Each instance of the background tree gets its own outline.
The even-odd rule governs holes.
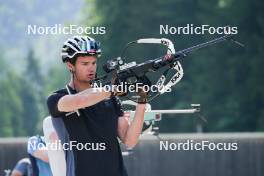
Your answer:
[[[263,52],[264,40],[263,36],[264,22],[264,2],[260,0],[213,0],[209,1],[187,0],[169,0],[165,1],[159,0],[154,0],[150,2],[145,0],[135,1],[130,0],[126,1],[118,0],[107,1],[99,0],[86,0],[81,14],[84,24],[88,26],[106,26],[106,35],[100,35],[92,36],[102,42],[103,54],[98,63],[99,74],[103,74],[101,66],[106,60],[119,56],[126,43],[140,38],[153,37],[159,38],[164,37],[174,40],[176,51],[216,37],[218,35],[180,35],[160,34],[160,25],[165,25],[177,27],[191,24],[198,26],[205,24],[212,26],[238,26],[238,32],[237,39],[247,46],[243,49],[229,43],[222,44],[198,51],[192,54],[182,62],[185,74],[182,81],[174,87],[172,92],[163,95],[151,102],[153,109],[168,109],[189,107],[190,103],[201,103],[203,113],[209,122],[203,126],[206,132],[231,131],[264,131],[264,111],[263,107],[264,93],[263,77],[264,73]],[[0,136],[23,136],[41,133],[42,119],[49,114],[46,107],[46,98],[52,91],[64,87],[70,76],[64,65],[58,60],[59,54],[59,48],[56,56],[51,57],[35,55],[32,49],[26,49],[25,38],[21,38],[17,31],[22,31],[23,24],[28,22],[34,14],[42,9],[42,4],[37,3],[31,4],[33,8],[26,6],[24,16],[17,13],[14,17],[10,13],[18,7],[6,3],[1,10],[5,25],[9,21],[18,21],[20,24],[12,23],[10,29],[4,28],[0,31],[6,43],[0,43],[1,58],[0,67],[0,108],[1,112],[0,119]],[[126,62],[132,61],[143,62],[150,58],[154,58],[164,54],[165,49],[158,46],[139,45],[130,47],[127,53]],[[195,131],[196,118],[181,118],[174,118],[164,119],[159,123],[161,132],[186,132]],[[63,23],[59,17],[54,11],[45,18],[38,14],[35,20],[44,19],[56,19]],[[70,6],[60,2],[63,12],[74,11],[77,15],[77,10],[70,10]],[[26,57],[22,56],[16,52],[18,49],[27,52]],[[20,56],[25,59],[13,61],[12,55]],[[38,47],[38,49],[46,50],[40,53],[51,53],[44,47]],[[23,47],[13,45],[14,42],[19,43],[23,43]],[[54,48],[49,40],[47,48]],[[151,76],[152,81],[157,78],[158,74]],[[63,17],[67,19],[74,14],[69,14]],[[52,24],[59,22],[47,20]],[[42,57],[46,58],[45,62],[41,62]],[[18,34],[10,36],[8,32]],[[41,42],[40,46],[45,46],[45,42]],[[47,8],[51,3],[46,3]],[[65,40],[69,36],[63,36]],[[2,51],[8,51],[7,55]],[[34,10],[29,12],[28,8]]]
[[[256,0],[251,1],[245,0],[240,1],[236,0],[225,0],[201,1],[195,0],[163,1],[159,0],[151,1],[127,1],[115,0],[106,2],[101,0],[87,0],[86,11],[90,12],[86,19],[88,25],[92,25],[105,26],[107,30],[106,35],[96,37],[102,41],[104,55],[103,62],[108,59],[118,56],[122,48],[127,42],[144,37],[165,37],[170,39],[175,42],[176,49],[181,49],[216,37],[216,35],[159,35],[159,25],[180,26],[186,26],[186,24],[194,24],[194,26],[199,26],[205,24],[212,26],[237,26],[239,32],[236,38],[245,43],[247,48],[242,49],[230,43],[221,44],[195,53],[182,62],[185,72],[183,80],[174,88],[172,93],[164,95],[152,102],[153,107],[157,109],[168,109],[185,107],[192,103],[202,103],[203,113],[209,122],[205,127],[205,131],[250,131],[263,130],[263,112],[262,108],[263,102],[263,82],[260,75],[263,75],[263,59],[260,58],[263,56],[263,33],[264,17],[262,8],[264,4],[262,1]],[[196,120],[192,118],[177,118],[160,121],[160,125],[162,132],[189,131],[194,131],[194,124]],[[144,46],[141,50],[137,48],[131,52],[134,56],[138,54],[152,56],[159,55],[162,50],[152,50]],[[143,62],[145,57],[135,57],[138,62]]]

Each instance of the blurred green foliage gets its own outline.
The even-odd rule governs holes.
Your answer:
[[[260,0],[213,0],[209,1],[187,0],[179,0],[129,1],[115,0],[110,1],[96,0],[86,0],[82,12],[83,23],[88,26],[106,26],[106,35],[100,35],[92,36],[102,42],[103,55],[98,64],[99,73],[103,74],[100,66],[107,60],[119,56],[122,49],[127,42],[142,38],[152,37],[159,38],[164,37],[172,40],[175,44],[176,50],[182,49],[216,37],[212,35],[159,35],[159,25],[180,26],[186,26],[186,24],[193,24],[197,26],[205,24],[213,26],[237,26],[239,31],[236,38],[247,46],[243,49],[238,47],[229,42],[198,51],[188,57],[182,63],[185,74],[183,80],[173,88],[173,92],[161,96],[152,102],[153,109],[168,109],[189,107],[190,103],[200,103],[202,107],[202,112],[209,122],[204,125],[204,131],[208,132],[229,131],[264,131],[264,85],[263,81],[264,71],[263,48],[264,40],[263,36],[264,26],[264,2]],[[70,77],[63,65],[49,65],[49,70],[44,74],[35,57],[32,49],[26,58],[27,67],[22,74],[18,74],[4,62],[0,62],[0,102],[1,106],[0,125],[0,136],[15,136],[32,135],[40,131],[42,120],[47,114],[45,99],[51,92],[64,86]],[[190,132],[195,131],[196,118],[184,118],[180,115],[179,118],[164,118],[159,124],[161,132]],[[127,62],[135,60],[139,63],[164,54],[164,48],[141,45],[132,48],[128,53]]]
[[[209,1],[187,0],[176,0],[134,1],[130,0],[126,1],[118,0],[109,1],[97,0],[87,0],[86,7],[90,13],[87,17],[86,24],[91,25],[105,26],[107,30],[106,35],[97,37],[103,42],[104,60],[117,56],[127,42],[140,38],[153,37],[165,37],[170,39],[175,42],[176,51],[216,37],[212,35],[159,35],[159,25],[180,26],[186,26],[186,24],[220,26],[225,26],[229,25],[238,27],[238,34],[236,38],[241,41],[247,46],[243,49],[228,43],[222,44],[215,46],[196,52],[183,61],[183,65],[185,73],[183,80],[175,87],[173,92],[161,96],[152,102],[153,109],[167,109],[188,107],[190,103],[201,103],[202,107],[202,112],[209,122],[204,125],[204,130],[209,132],[218,131],[260,131],[264,130],[263,120],[264,86],[263,80],[264,72],[262,68],[264,64],[263,56],[264,56],[263,46],[264,42],[263,34],[264,28],[264,11],[263,13],[264,2],[259,0],[215,0]],[[161,131],[165,132],[190,131],[195,131],[196,118],[171,118],[165,119],[159,123]],[[149,50],[144,46],[140,49],[134,50],[134,56],[139,54],[152,56],[152,59],[159,55],[161,50]],[[146,60],[143,56],[138,62],[142,62]]]

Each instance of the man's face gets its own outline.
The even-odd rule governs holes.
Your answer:
[[[97,58],[94,56],[79,56],[76,61],[74,68],[75,72],[75,75],[78,81],[82,82],[86,82],[87,83],[94,79],[95,78],[96,70],[96,62]]]

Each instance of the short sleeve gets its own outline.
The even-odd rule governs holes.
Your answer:
[[[34,156],[35,155],[33,155],[35,151],[40,150],[46,149],[46,144],[43,142],[44,138],[44,137],[37,136],[33,136],[29,138],[28,143],[27,149],[28,153]]]
[[[52,117],[60,117],[66,114],[64,113],[66,112],[62,112],[58,110],[58,102],[60,99],[61,98],[64,96],[65,96],[65,94],[59,93],[53,93],[53,94],[49,96],[47,100],[47,104],[49,112]]]
[[[28,141],[27,152],[32,155],[33,155],[33,154],[37,149],[38,151],[39,142],[38,137],[34,136],[32,137],[30,137]]]
[[[122,107],[120,99],[116,97],[113,97],[113,102],[116,109],[116,114],[117,112],[118,117],[120,117],[124,115],[124,111]]]

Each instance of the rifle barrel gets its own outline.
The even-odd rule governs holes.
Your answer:
[[[208,46],[216,44],[224,41],[228,39],[229,38],[231,38],[231,35],[227,35],[217,38],[214,39],[200,44],[187,48],[180,51],[177,51],[175,54],[176,58],[178,56],[183,56],[181,55],[185,56],[190,53],[196,50],[207,47]]]

